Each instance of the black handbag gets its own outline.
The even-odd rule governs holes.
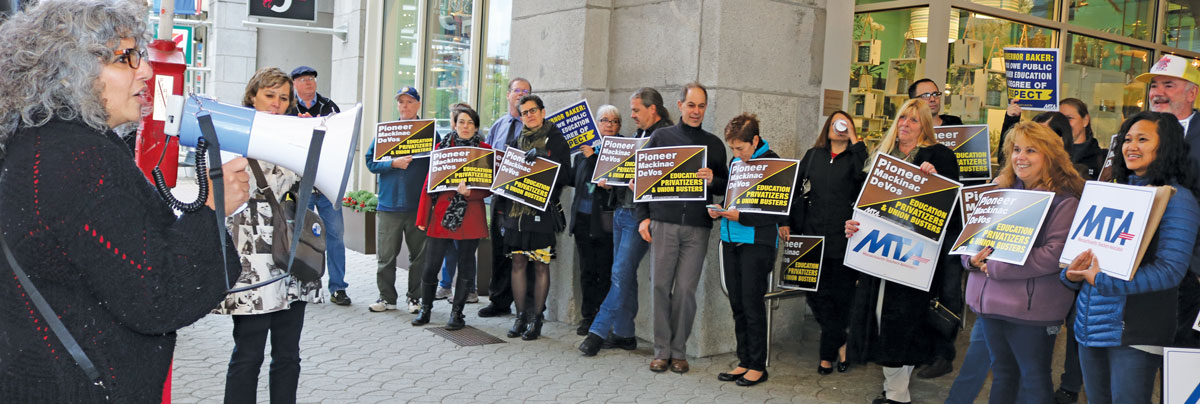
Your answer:
[[[295,258],[291,265],[292,276],[303,282],[319,281],[325,274],[325,254],[326,246],[323,222],[318,214],[308,209],[299,209],[305,213],[306,228],[300,234],[299,243],[295,249]],[[289,200],[280,202],[268,186],[264,175],[257,161],[250,159],[249,163],[257,183],[265,194],[272,211],[272,241],[271,252],[274,263],[281,268],[288,268],[288,263],[294,231],[294,221],[297,210],[296,201]]]
[[[946,306],[941,304],[938,298],[934,298],[930,300],[929,310],[927,310],[925,317],[925,321],[942,336],[948,338],[952,337],[956,331],[960,329],[962,321],[960,316],[952,311]]]

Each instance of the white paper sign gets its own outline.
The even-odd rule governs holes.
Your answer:
[[[1116,278],[1128,281],[1132,278],[1138,253],[1155,196],[1155,188],[1089,181],[1085,186],[1060,259],[1060,264],[1067,265],[1080,254],[1090,248],[1099,262],[1101,271]]]
[[[924,291],[929,291],[935,271],[940,249],[939,244],[886,220],[871,215],[854,209],[853,220],[860,222],[859,230],[848,241],[844,261],[845,265],[864,273]]]
[[[1163,402],[1169,404],[1194,404],[1200,402],[1200,349],[1192,349],[1165,347],[1163,357],[1163,385],[1162,394]]]

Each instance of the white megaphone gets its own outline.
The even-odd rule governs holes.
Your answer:
[[[195,147],[203,136],[197,118],[203,114],[210,114],[222,151],[276,164],[297,173],[304,173],[314,129],[324,128],[326,132],[321,147],[314,186],[340,209],[360,132],[362,104],[332,116],[307,118],[260,113],[251,108],[219,102],[214,99],[191,95],[187,97],[175,95],[167,99],[167,117],[164,127],[164,134],[178,136],[181,146]]]

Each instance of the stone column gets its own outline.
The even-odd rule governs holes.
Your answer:
[[[247,0],[217,0],[210,4],[215,15],[214,29],[210,30],[210,39],[213,44],[212,54],[213,60],[208,64],[214,68],[212,80],[214,96],[223,102],[240,105],[242,100],[246,84],[256,71],[257,57],[257,30],[251,27],[244,27],[241,22],[248,17],[248,9]]]

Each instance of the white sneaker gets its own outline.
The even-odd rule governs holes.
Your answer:
[[[452,296],[452,290],[448,288],[441,287],[439,286],[436,291],[435,296],[435,300],[439,300],[446,299]]]
[[[468,294],[468,295],[466,299],[466,303],[479,303],[479,298],[477,293],[473,291]]]
[[[419,301],[418,301],[414,299],[408,301],[408,309],[411,314],[418,314],[420,311],[420,306]]]
[[[396,310],[397,306],[394,304],[390,304],[385,301],[381,299],[370,305],[369,304],[368,310],[371,312],[383,312],[385,311]]]

